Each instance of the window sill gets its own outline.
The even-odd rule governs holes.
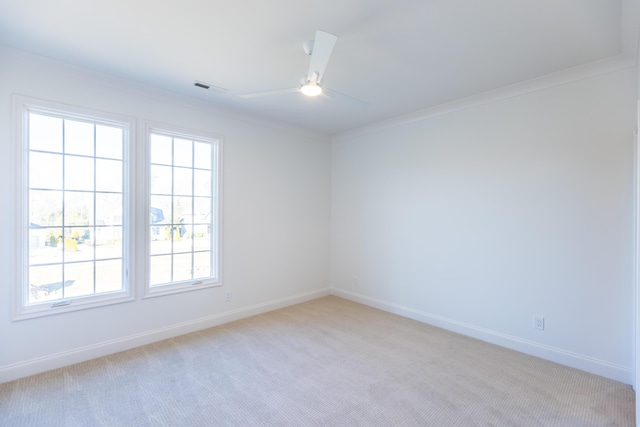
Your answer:
[[[162,296],[194,291],[203,289],[207,289],[222,286],[222,281],[214,281],[210,280],[210,281],[195,282],[189,281],[181,283],[155,286],[147,289],[143,298],[152,298]]]
[[[128,302],[136,300],[134,296],[124,292],[118,292],[112,294],[95,297],[88,297],[72,298],[64,300],[52,301],[35,305],[27,306],[14,310],[13,321],[17,321],[77,311],[116,304]]]

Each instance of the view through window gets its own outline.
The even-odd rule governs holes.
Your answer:
[[[178,135],[153,129],[150,134],[150,200],[149,243],[150,253],[149,272],[149,288],[165,288],[172,285],[183,285],[204,284],[216,280],[218,275],[217,258],[217,217],[215,213],[217,204],[217,169],[218,141],[194,136]]]
[[[28,282],[27,305],[64,301],[69,299],[110,293],[123,290],[125,269],[123,261],[124,229],[124,180],[125,126],[36,111],[28,111],[28,183],[27,187],[29,219],[28,228]]]

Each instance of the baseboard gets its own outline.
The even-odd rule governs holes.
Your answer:
[[[378,299],[332,287],[331,294],[343,298],[428,324],[517,351],[588,372],[627,384],[633,384],[633,372],[631,368],[622,366],[579,354],[527,340],[451,319]]]
[[[11,381],[28,376],[74,364],[167,339],[241,319],[293,305],[329,295],[331,291],[327,288],[319,290],[308,292],[228,311],[182,323],[169,326],[100,343],[14,364],[0,367],[0,383]]]

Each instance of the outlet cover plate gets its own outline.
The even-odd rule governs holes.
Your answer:
[[[533,328],[535,329],[544,330],[544,317],[542,316],[534,315],[533,318]]]

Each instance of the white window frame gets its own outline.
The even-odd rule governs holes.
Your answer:
[[[211,249],[212,253],[211,270],[216,272],[210,278],[177,282],[162,285],[150,286],[150,262],[151,258],[150,249],[150,215],[145,215],[144,234],[144,252],[145,260],[144,289],[143,298],[148,298],[173,294],[220,286],[222,285],[222,221],[221,217],[222,195],[222,165],[223,140],[221,136],[213,133],[189,129],[176,126],[146,121],[144,129],[145,151],[145,166],[144,170],[145,188],[145,200],[144,212],[150,212],[151,204],[150,200],[151,192],[150,178],[151,158],[151,134],[160,134],[172,137],[211,143],[212,151],[212,221],[211,226],[212,240]]]
[[[135,300],[135,291],[131,278],[135,276],[131,254],[135,253],[132,229],[134,218],[133,205],[130,199],[136,183],[132,168],[135,162],[132,138],[135,133],[135,119],[125,116],[51,102],[22,96],[12,96],[15,151],[16,171],[14,240],[15,244],[15,262],[16,282],[13,287],[13,320],[19,320],[68,312]],[[47,301],[40,304],[29,304],[28,273],[29,266],[28,253],[28,230],[29,216],[27,190],[29,169],[28,158],[28,115],[30,111],[61,116],[71,119],[76,119],[120,126],[124,128],[124,145],[123,160],[124,164],[123,189],[124,206],[123,215],[123,289],[116,292],[71,298],[60,301]]]

